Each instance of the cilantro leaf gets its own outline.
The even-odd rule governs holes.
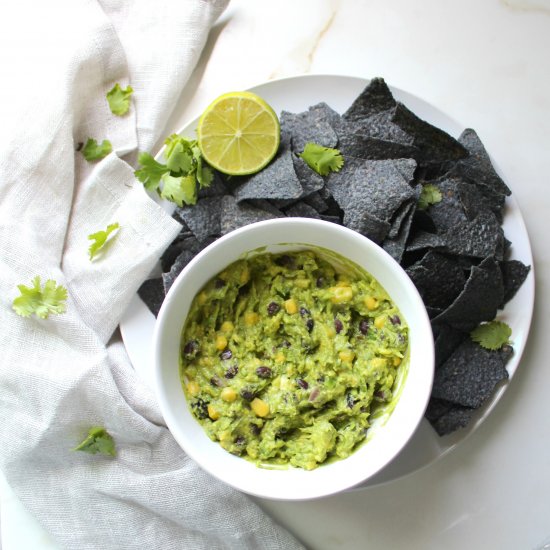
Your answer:
[[[89,162],[102,159],[109,154],[112,150],[112,146],[109,140],[105,140],[99,145],[96,140],[92,138],[88,138],[88,139],[82,150],[82,153],[85,159]]]
[[[191,147],[192,153],[196,163],[196,177],[199,184],[199,188],[207,187],[213,182],[214,174],[212,168],[204,162],[200,149],[197,142]]]
[[[194,170],[194,159],[191,147],[192,143],[177,135],[174,134],[166,139],[165,143],[167,147],[164,155],[167,160],[167,166],[171,172],[181,173],[181,175],[188,174]]]
[[[417,205],[418,209],[423,210],[427,209],[430,205],[438,203],[442,200],[442,196],[440,191],[435,185],[431,184],[426,184],[422,186],[421,193]]]
[[[133,92],[132,87],[128,85],[125,90],[120,87],[119,83],[116,83],[115,85],[106,95],[109,106],[112,113],[118,116],[123,116],[129,111],[130,103],[130,98]]]
[[[92,427],[89,431],[87,436],[78,446],[73,449],[73,451],[83,451],[92,454],[96,454],[98,453],[111,456],[115,456],[116,452],[113,437],[102,427]]]
[[[195,175],[179,176],[173,176],[166,172],[161,178],[163,185],[160,195],[163,198],[175,203],[181,207],[185,204],[192,205],[196,203],[197,199],[197,189]]]
[[[144,152],[139,154],[138,158],[138,162],[142,167],[134,172],[134,174],[139,181],[144,184],[145,188],[150,191],[158,190],[161,178],[165,174],[170,172],[167,166],[156,161],[149,153]]]
[[[32,281],[32,287],[28,287],[24,285],[17,285],[21,295],[13,300],[12,307],[17,314],[24,317],[28,317],[34,313],[38,317],[45,319],[50,314],[60,314],[66,312],[67,289],[49,278],[42,289],[40,282],[40,277],[36,276]]]
[[[484,348],[490,350],[497,350],[509,343],[509,339],[512,333],[511,328],[504,322],[494,320],[490,322],[481,324],[473,330],[471,331],[470,336],[473,341],[479,343]]]
[[[328,175],[332,171],[339,171],[345,162],[339,150],[337,149],[326,147],[310,142],[305,145],[304,151],[298,155],[306,162],[308,166],[322,176]]]
[[[119,224],[120,223],[116,222],[108,225],[104,231],[99,231],[95,233],[88,235],[88,239],[94,241],[89,247],[89,256],[91,261],[97,254],[106,244],[110,236],[120,228]]]

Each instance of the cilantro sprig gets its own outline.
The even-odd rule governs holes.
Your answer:
[[[117,233],[120,227],[119,223],[116,222],[111,224],[107,225],[106,229],[97,232],[92,234],[88,235],[89,240],[93,241],[89,247],[89,257],[91,261],[102,251],[106,245]]]
[[[199,189],[210,185],[213,179],[213,171],[203,160],[197,141],[187,139],[172,133],[165,141],[166,148],[164,152],[165,164],[156,161],[149,153],[143,152],[138,157],[139,168],[134,173],[137,179],[150,191],[157,191],[161,197],[174,203],[181,207],[185,204],[191,205],[196,204]]]
[[[470,336],[473,341],[480,344],[484,348],[490,350],[497,350],[510,343],[510,338],[512,331],[510,327],[504,322],[493,320],[493,321],[481,324],[470,332]]]
[[[67,288],[57,284],[52,278],[47,280],[43,287],[41,285],[40,276],[36,276],[32,281],[32,286],[28,287],[22,284],[18,285],[20,295],[13,300],[12,307],[17,314],[23,317],[29,317],[33,314],[40,318],[45,319],[51,314],[60,314],[66,311]]]
[[[118,116],[123,116],[129,111],[130,105],[130,98],[133,92],[133,88],[129,85],[123,90],[118,82],[114,86],[106,95],[109,106],[112,113]]]
[[[343,157],[338,149],[331,148],[322,146],[316,143],[308,142],[305,146],[303,152],[299,154],[309,167],[322,176],[326,176],[331,172],[336,172],[340,170],[344,163]]]
[[[97,426],[90,429],[86,438],[77,446],[71,450],[86,452],[92,454],[96,454],[98,453],[109,456],[115,456],[116,454],[115,446],[113,437],[102,427]]]

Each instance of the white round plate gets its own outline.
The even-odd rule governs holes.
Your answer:
[[[477,429],[492,410],[510,383],[518,367],[526,342],[531,322],[534,303],[534,277],[531,249],[525,225],[517,203],[513,197],[507,198],[503,227],[507,238],[511,241],[510,258],[519,260],[532,267],[528,277],[516,295],[498,315],[498,319],[505,321],[512,329],[514,354],[507,366],[509,381],[500,386],[489,401],[477,411],[468,427],[443,437],[438,436],[428,422],[424,419],[413,437],[397,457],[380,472],[359,488],[361,489],[393,480],[414,472],[432,463],[456,447],[470,434]],[[323,75],[304,75],[267,82],[251,89],[263,97],[279,114],[281,110],[296,112],[304,111],[310,106],[323,101],[342,114],[368,83],[366,79],[345,76]],[[123,317],[120,326],[122,337],[131,361],[137,371],[153,386],[152,338],[155,322],[155,318],[136,293]],[[464,127],[434,107],[419,98],[398,89],[392,88],[394,97],[423,119],[446,131],[457,138]],[[194,136],[198,117],[177,132],[185,136]],[[500,171],[493,161],[502,178],[513,191],[515,182]]]

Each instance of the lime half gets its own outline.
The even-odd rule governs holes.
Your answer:
[[[272,108],[259,96],[251,92],[230,92],[222,95],[213,101],[205,110],[199,120],[197,131],[199,147],[204,158],[213,168],[230,175],[245,175],[257,172],[266,166],[276,154],[280,143],[280,127],[278,118]]]

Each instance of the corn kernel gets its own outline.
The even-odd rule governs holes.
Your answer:
[[[269,413],[269,405],[265,402],[259,398],[254,398],[251,403],[251,408],[256,415],[260,417],[266,417]]]
[[[224,321],[221,326],[221,330],[224,332],[232,332],[234,329],[234,324],[230,321]]]
[[[204,291],[200,293],[197,298],[200,305],[204,305],[205,304],[207,300],[207,295]]]
[[[332,297],[331,298],[332,303],[341,303],[350,301],[353,297],[353,292],[351,287],[347,286],[337,286],[331,288]]]
[[[400,365],[402,360],[398,357],[394,357],[392,363],[393,361],[393,366],[397,367],[398,366]]]
[[[325,331],[328,338],[334,338],[334,337],[336,334],[335,328],[332,326],[325,326]]]
[[[380,329],[382,329],[385,324],[385,322],[386,320],[384,316],[379,316],[375,318],[374,324],[375,328]]]
[[[386,359],[377,357],[374,357],[370,362],[371,367],[376,369],[380,368],[384,368],[386,364]]]
[[[227,339],[223,334],[222,336],[221,334],[216,336],[215,342],[215,346],[218,351],[222,351],[222,350],[226,349],[228,343]]]
[[[219,412],[210,404],[209,403],[207,407],[208,415],[212,420],[217,420],[220,416]]]
[[[237,398],[237,394],[233,388],[229,387],[224,387],[226,388],[223,388],[220,394],[221,399],[228,403],[233,402]]]
[[[259,315],[255,312],[251,311],[244,313],[244,321],[247,326],[251,326],[256,324],[259,320]]]
[[[284,362],[286,358],[283,352],[279,351],[275,356],[274,359],[276,363],[282,363]]]
[[[193,380],[191,380],[187,385],[187,390],[190,396],[197,396],[200,390],[199,386],[197,382]]]
[[[351,350],[347,349],[339,352],[339,358],[344,362],[351,363],[355,357],[355,353]]]
[[[378,307],[378,300],[375,298],[371,296],[367,296],[366,298],[365,296],[364,302],[368,310],[372,311]]]
[[[292,297],[284,302],[284,306],[287,313],[289,314],[293,314],[297,313],[298,309],[298,307],[296,302]]]
[[[337,283],[336,282],[336,287],[345,287],[349,286],[349,280],[348,278],[344,276],[340,276]]]

